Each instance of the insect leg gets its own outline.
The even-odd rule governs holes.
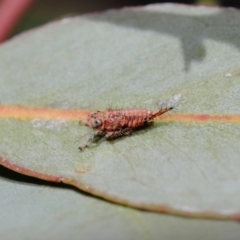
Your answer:
[[[128,128],[126,128],[116,131],[108,132],[105,136],[107,140],[111,140],[119,137],[130,135],[132,134],[132,129]]]
[[[88,140],[86,144],[84,146],[80,146],[78,149],[81,151],[88,147],[92,142],[94,142],[97,137],[100,137],[105,135],[107,133],[100,131],[96,131]]]

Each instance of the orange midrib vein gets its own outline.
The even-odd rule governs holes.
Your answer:
[[[89,111],[85,110],[67,110],[61,109],[41,108],[30,107],[12,106],[0,106],[0,118],[7,118],[23,120],[39,119],[46,120],[58,120],[62,119],[74,121],[84,119],[88,115]]]
[[[62,109],[40,108],[31,107],[11,106],[0,106],[0,118],[6,118],[22,120],[30,120],[34,119],[51,120],[60,120],[62,119],[71,121],[75,121],[84,120],[90,112],[87,110],[66,110]],[[213,122],[232,123],[240,123],[240,114],[232,115],[222,115],[200,114],[183,114],[168,114],[162,115],[159,119],[166,121],[184,122],[195,123]]]

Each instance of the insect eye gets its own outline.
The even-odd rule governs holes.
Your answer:
[[[99,119],[92,119],[92,126],[95,128],[99,127],[102,123],[101,122]]]

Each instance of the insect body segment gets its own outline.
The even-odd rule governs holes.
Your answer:
[[[99,111],[89,114],[86,121],[86,125],[96,130],[96,131],[91,137],[85,145],[79,148],[81,151],[87,147],[98,137],[105,136],[106,139],[111,140],[120,137],[124,136],[131,135],[134,129],[147,125],[153,121],[157,117],[173,109],[179,101],[181,96],[180,94],[177,94],[167,101],[159,103],[160,110],[131,109],[126,110],[120,109],[115,110],[111,109],[104,111]]]

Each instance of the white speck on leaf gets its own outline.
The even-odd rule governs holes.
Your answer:
[[[63,119],[55,120],[57,121],[47,120],[35,119],[31,121],[32,124],[34,128],[46,128],[50,130],[59,131],[60,131],[62,127],[67,125],[66,121]]]
[[[232,74],[231,73],[227,73],[226,72],[225,77],[232,77]]]

